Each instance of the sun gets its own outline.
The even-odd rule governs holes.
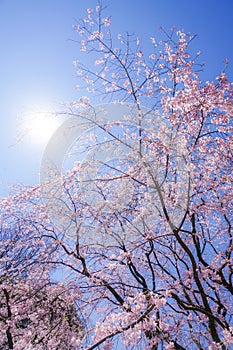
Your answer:
[[[32,116],[31,115],[28,119],[26,125],[27,123],[26,129],[27,127],[27,133],[31,143],[39,145],[45,145],[49,140],[52,136],[59,126],[60,124],[57,118],[54,116],[50,114],[41,112],[42,113],[37,113]]]

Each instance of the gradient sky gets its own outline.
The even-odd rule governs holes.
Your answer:
[[[0,195],[5,195],[8,191],[7,184],[27,183],[34,184],[39,182],[39,176],[40,162],[45,145],[38,145],[26,136],[17,142],[16,137],[25,126],[25,121],[35,110],[59,110],[63,102],[73,101],[87,92],[77,92],[74,87],[78,82],[72,61],[81,57],[77,44],[71,40],[76,38],[72,25],[85,14],[87,7],[95,7],[96,1],[90,0],[0,0],[0,40],[1,44],[0,67],[0,109],[1,131],[0,142],[1,146],[0,161]],[[166,29],[175,26],[198,36],[194,44],[194,49],[203,52],[200,61],[206,63],[205,72],[201,77],[206,80],[213,80],[224,67],[224,60],[227,56],[229,60],[228,76],[233,80],[233,25],[232,21],[233,7],[233,0],[110,0],[106,0],[108,14],[112,16],[113,32],[117,33],[126,31],[133,32],[143,39],[145,50],[147,46],[148,38],[156,33],[158,27],[162,26]]]

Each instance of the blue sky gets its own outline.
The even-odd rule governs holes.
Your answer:
[[[76,38],[72,25],[85,14],[87,7],[95,7],[95,0],[0,0],[0,40],[1,44],[0,67],[0,118],[1,122],[0,185],[0,195],[5,195],[8,191],[7,184],[27,183],[34,184],[39,182],[39,175],[40,163],[45,144],[39,145],[27,136],[21,137],[20,141],[16,142],[16,136],[26,127],[25,121],[32,116],[34,110],[59,110],[64,102],[73,101],[87,92],[77,92],[74,87],[78,82],[72,62],[76,59],[82,59],[78,46],[72,39]],[[198,35],[193,48],[202,52],[200,62],[206,62],[205,73],[201,76],[207,81],[215,78],[224,66],[224,60],[227,56],[229,60],[228,76],[233,80],[233,26],[232,22],[233,0],[142,0],[106,0],[108,14],[112,16],[113,29],[115,33],[127,31],[134,32],[143,39],[143,46],[147,49],[148,38],[156,33],[158,27],[162,26],[167,29],[174,25],[178,28],[182,27],[185,31]]]

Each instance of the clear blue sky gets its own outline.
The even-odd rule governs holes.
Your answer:
[[[77,45],[69,39],[75,39],[75,34],[71,26],[84,15],[87,7],[95,7],[96,1],[90,0],[0,0],[0,40],[1,44],[0,67],[0,105],[1,133],[0,142],[1,146],[0,161],[0,196],[7,193],[7,183],[25,182],[33,184],[39,181],[38,173],[44,145],[39,147],[31,141],[24,139],[19,143],[15,143],[15,138],[22,125],[22,119],[35,107],[44,109],[50,108],[59,110],[61,103],[75,100],[79,96],[74,87],[78,82],[71,62],[76,59],[82,59]],[[107,0],[108,12],[112,17],[113,29],[116,33],[125,31],[134,32],[144,40],[146,49],[146,39],[154,34],[159,26],[169,29],[173,25],[197,35],[194,49],[202,51],[201,61],[206,63],[206,69],[202,79],[210,80],[215,78],[224,66],[223,60],[228,56],[229,62],[228,76],[233,80],[233,26],[232,22],[233,6],[233,0],[111,0]]]

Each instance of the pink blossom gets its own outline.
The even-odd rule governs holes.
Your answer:
[[[104,18],[103,20],[104,26],[108,27],[108,25],[109,27],[111,23],[109,18]]]
[[[142,51],[138,51],[140,52],[137,52],[137,56],[141,58],[143,55]]]

